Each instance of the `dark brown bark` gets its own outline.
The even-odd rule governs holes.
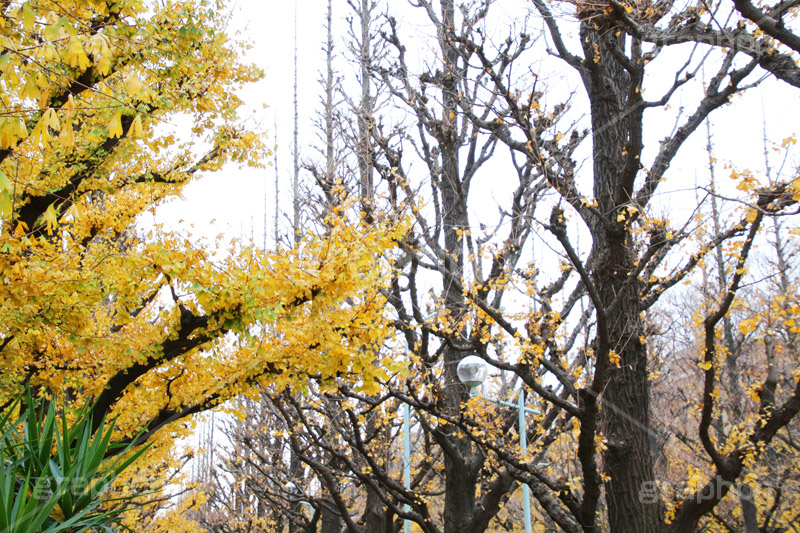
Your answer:
[[[634,277],[636,256],[629,222],[636,212],[632,204],[634,180],[640,168],[643,105],[640,96],[642,71],[637,54],[637,43],[630,44],[633,58],[627,55],[625,38],[590,21],[580,24],[585,58],[582,76],[591,104],[593,151],[594,195],[600,212],[607,217],[590,225],[593,247],[588,266],[600,299],[600,306],[608,313],[608,346],[619,358],[618,365],[611,360],[600,398],[602,405],[600,429],[607,446],[603,456],[603,467],[609,479],[605,485],[610,531],[659,532],[663,522],[659,503],[642,498],[641,490],[655,485],[649,434],[649,391],[646,347],[643,341],[645,331],[640,317],[639,282]]]
[[[784,25],[783,16],[790,15],[791,10],[795,10],[800,3],[796,0],[780,2],[776,5],[765,10],[757,7],[748,0],[734,0],[735,9],[745,17],[756,24],[765,34],[769,35],[792,49],[796,52],[800,52],[800,35],[794,33]]]
[[[382,501],[376,490],[371,487],[366,487],[366,497],[365,508],[363,516],[363,520],[365,528],[365,533],[371,532],[380,533],[389,533],[389,522],[385,506]]]
[[[341,533],[342,527],[342,521],[340,516],[327,507],[323,507],[321,513],[321,526],[320,533]]]

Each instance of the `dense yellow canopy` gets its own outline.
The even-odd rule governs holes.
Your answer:
[[[96,414],[119,413],[119,423],[132,434],[145,427],[148,435],[173,420],[208,407],[255,384],[267,382],[282,387],[302,385],[310,377],[322,381],[355,375],[368,388],[378,370],[369,364],[383,341],[382,296],[369,288],[379,281],[378,258],[396,239],[396,229],[333,221],[325,238],[308,238],[294,249],[271,252],[235,245],[225,255],[159,229],[147,231],[134,226],[138,215],[179,192],[188,179],[232,161],[257,166],[266,152],[260,137],[237,124],[237,88],[262,76],[255,68],[239,63],[238,46],[223,33],[225,17],[211,3],[187,1],[143,2],[135,0],[34,0],[0,4],[0,106],[0,215],[2,219],[0,253],[0,402],[13,397],[26,380],[75,397],[96,398]],[[189,118],[192,134],[178,139],[170,125]]]

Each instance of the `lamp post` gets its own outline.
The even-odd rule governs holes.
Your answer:
[[[457,365],[457,375],[460,381],[470,387],[470,394],[474,395],[477,387],[481,385],[487,376],[488,371],[487,364],[483,359],[475,355],[465,356]],[[526,425],[525,412],[537,413],[524,405],[524,392],[520,389],[517,404],[483,396],[484,399],[500,405],[516,408],[519,414],[519,424],[520,446],[523,456],[527,453]],[[531,516],[529,490],[529,486],[523,482],[523,508],[525,528],[525,533],[531,533]]]
[[[410,493],[411,483],[411,466],[410,462],[411,448],[410,425],[410,407],[408,403],[403,403],[402,410],[402,414],[403,420],[402,424],[403,434],[403,484],[407,494]],[[411,533],[411,521],[406,517],[403,522],[403,529],[404,533]],[[406,339],[406,358],[408,361],[410,347]],[[409,504],[404,504],[403,509],[407,514],[411,508]]]
[[[404,475],[403,473],[404,487],[408,493],[410,490],[411,476],[410,453],[410,408],[408,404],[404,402],[403,407],[403,434],[404,456]],[[411,521],[408,519],[404,519],[404,533],[411,533]],[[405,503],[404,510],[406,513],[410,511],[410,505]]]

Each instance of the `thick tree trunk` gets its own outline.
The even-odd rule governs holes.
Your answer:
[[[610,529],[614,532],[657,532],[662,530],[659,502],[652,497],[657,494],[654,482],[653,464],[649,434],[649,389],[646,347],[642,341],[644,330],[639,314],[637,283],[623,295],[623,301],[612,314],[610,337],[616,341],[612,346],[619,357],[619,368],[611,369],[605,391],[602,396],[602,414],[601,427],[607,440],[607,447],[603,456],[604,468],[610,479],[605,485]],[[625,274],[632,270],[631,266],[614,261],[611,253],[610,260],[596,277],[606,306],[616,298]]]
[[[445,448],[445,490],[444,533],[464,533],[464,525],[469,523],[475,511],[476,477],[472,463],[474,452],[470,440],[464,436],[457,436],[460,432],[449,433],[445,428],[448,444]],[[458,155],[456,146],[442,146],[443,172],[441,187],[445,242],[445,249],[449,257],[446,261],[446,271],[460,282],[463,274],[462,242],[459,233],[467,227],[464,195],[458,176]],[[456,368],[458,363],[465,354],[451,347],[444,350],[444,408],[447,415],[457,415],[460,411],[462,402],[468,398],[468,389],[457,379]],[[465,311],[465,305],[460,289],[445,281],[448,287],[445,292],[445,306],[452,319],[460,321]],[[465,333],[460,326],[453,334],[465,340]]]
[[[626,53],[624,38],[593,23],[584,22],[580,29],[587,65],[584,80],[591,104],[593,136],[594,196],[606,220],[592,225],[593,248],[589,266],[603,306],[608,312],[608,339],[610,347],[619,357],[618,363],[611,368],[600,399],[602,405],[600,429],[608,444],[603,457],[605,474],[610,478],[605,485],[610,531],[618,532],[656,533],[662,529],[661,507],[655,491],[653,464],[649,435],[649,386],[644,324],[640,312],[638,280],[628,280],[635,267],[635,252],[630,227],[625,220],[633,214],[627,210],[632,197],[634,177],[638,171],[638,156],[641,152],[641,111],[631,99],[639,82],[615,59],[612,49],[616,48],[620,56]]]
[[[293,450],[289,450],[290,456],[288,474],[288,478],[296,485],[303,483],[302,463]],[[296,498],[291,503],[290,510],[293,515],[298,516],[302,513],[302,504],[300,500]],[[300,524],[293,520],[288,523],[288,533],[301,533],[303,529]]]
[[[321,513],[321,533],[341,533],[342,527],[342,522],[341,517],[337,514],[332,512],[324,506]]]
[[[391,530],[388,527],[387,515],[385,506],[377,493],[372,488],[366,487],[366,500],[363,518],[365,533],[387,533]]]

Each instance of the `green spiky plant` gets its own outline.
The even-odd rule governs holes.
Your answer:
[[[120,515],[131,502],[129,498],[113,498],[107,489],[118,475],[140,457],[146,447],[129,454],[131,445],[121,445],[110,442],[114,426],[102,420],[96,432],[92,432],[91,406],[87,405],[78,411],[74,422],[69,422],[65,412],[57,413],[54,402],[49,402],[46,407],[27,390],[20,398],[0,414],[0,459],[3,465],[3,472],[0,478],[0,533],[78,533],[84,531],[118,531]]]

